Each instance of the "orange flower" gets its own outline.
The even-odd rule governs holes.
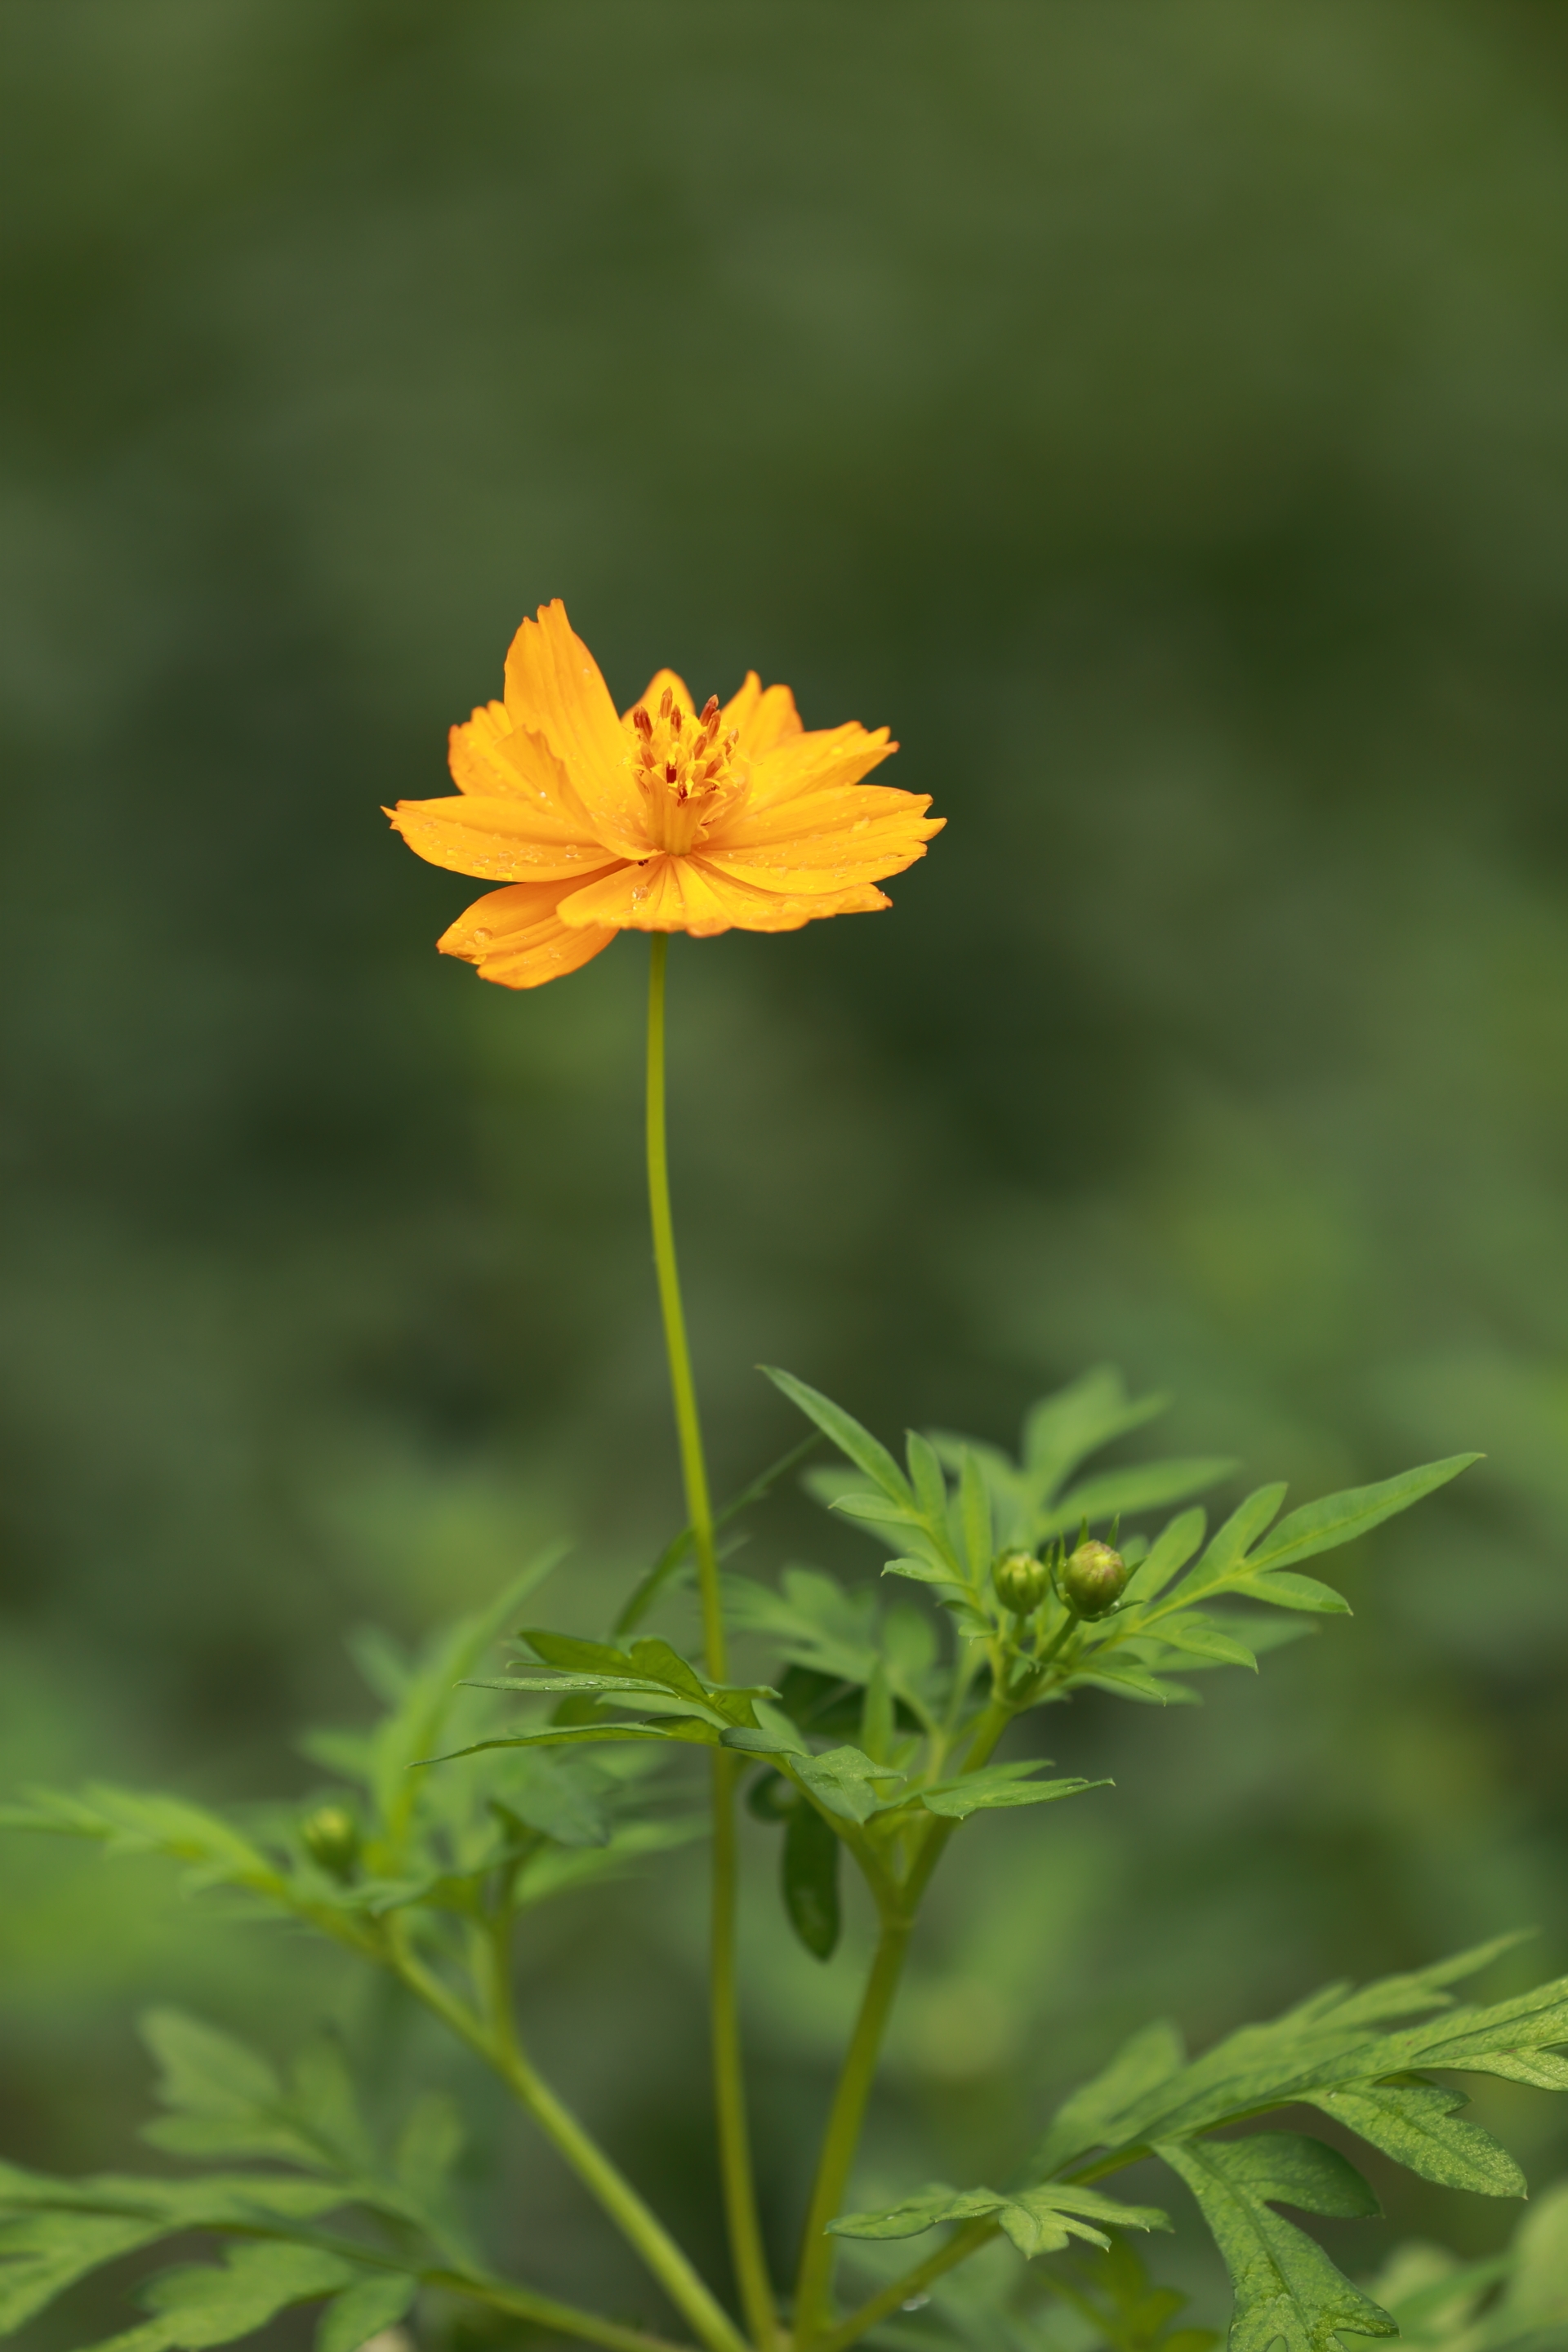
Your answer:
[[[514,988],[534,987],[585,964],[623,928],[711,935],[730,928],[786,931],[820,917],[888,907],[875,881],[909,866],[945,820],[928,818],[929,797],[859,782],[898,746],[857,724],[805,732],[787,687],[763,688],[754,672],[722,709],[713,697],[700,713],[681,678],[662,669],[630,710],[618,717],[599,670],[557,599],[521,626],[506,658],[504,702],[491,702],[450,732],[450,766],[460,797],[400,803],[390,820],[418,856],[451,870],[504,882],[468,908],[437,942],[441,951],[476,963],[482,977]]]

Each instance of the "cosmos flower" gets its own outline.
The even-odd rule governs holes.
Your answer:
[[[485,979],[524,989],[583,966],[625,929],[712,935],[727,929],[788,930],[817,918],[888,907],[876,881],[910,866],[944,821],[928,817],[929,797],[861,782],[898,745],[854,722],[826,730],[805,731],[787,687],[762,688],[754,672],[724,707],[711,697],[700,711],[677,674],[661,669],[629,710],[618,716],[598,667],[557,600],[521,625],[506,660],[504,701],[487,704],[450,732],[450,768],[459,796],[399,803],[390,820],[411,847],[429,863],[503,884],[473,904],[437,941],[441,951],[473,962]]]

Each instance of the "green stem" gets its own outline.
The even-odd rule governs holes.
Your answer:
[[[969,2223],[935,2253],[900,2276],[817,2339],[816,2352],[845,2352],[870,2329],[916,2294],[922,2294],[933,2281],[976,2252],[999,2234],[999,2224],[987,2219]]]
[[[797,2348],[825,2342],[836,2246],[826,2231],[839,2210],[854,2159],[882,2041],[899,1984],[912,1924],[912,1915],[900,1913],[886,1916],[837,2084],[822,2147],[805,2231],[795,2300],[795,2342]]]
[[[450,1990],[420,1958],[404,1933],[393,1942],[394,1965],[405,1984],[501,2077],[645,2263],[710,2352],[744,2352],[744,2341],[685,2255],[641,2198],[527,2060],[517,2040],[508,1995],[503,2025],[498,1994],[499,1952],[494,1956],[489,1990],[491,2016],[488,2023]]]
[[[609,2352],[680,2352],[665,2338],[598,2316],[504,2282],[483,2280],[461,2272],[427,2272],[422,2274],[424,2284],[474,2299],[549,2331],[572,2336],[609,2348]]]
[[[711,2046],[720,2160],[731,2252],[743,2309],[758,2352],[772,2352],[776,2326],[776,2309],[761,2234],[748,2133],[736,1982],[737,1855],[734,1809],[735,1759],[715,1748],[711,1764],[712,1852],[710,1946]],[[647,1061],[647,1165],[652,1239],[679,1453],[701,1601],[705,1662],[710,1681],[725,1679],[726,1646],[711,1505],[678,1270],[668,1183],[666,1132],[665,1013],[668,935],[655,932],[650,942]]]

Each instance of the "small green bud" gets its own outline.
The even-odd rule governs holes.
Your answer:
[[[348,1879],[358,1857],[360,1842],[357,1825],[349,1812],[340,1805],[329,1804],[320,1807],[301,1823],[300,1839],[313,1860],[335,1877]]]
[[[1081,1541],[1063,1564],[1059,1573],[1059,1589],[1064,1601],[1076,1616],[1092,1620],[1105,1615],[1120,1599],[1127,1584],[1129,1571],[1121,1554],[1097,1538]]]
[[[1018,1549],[1001,1554],[993,1563],[992,1580],[996,1595],[1005,1607],[1019,1615],[1031,1614],[1046,1598],[1051,1584],[1047,1568],[1030,1553]]]

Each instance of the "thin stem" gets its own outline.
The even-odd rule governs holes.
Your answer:
[[[730,2246],[743,2310],[758,2352],[772,2352],[776,2328],[776,2309],[761,2234],[747,2123],[736,1982],[737,1857],[734,1811],[735,1758],[716,1748],[711,1757],[712,1850],[710,1944],[711,2047],[720,2161]],[[647,1160],[651,1230],[677,1433],[701,1601],[706,1667],[712,1682],[724,1680],[726,1644],[710,1499],[679,1284],[668,1175],[665,1066],[665,1007],[668,936],[655,932],[650,943],[647,1059]]]
[[[885,1918],[837,2088],[824,2140],[805,2226],[795,2299],[795,2342],[798,2348],[826,2341],[835,2246],[826,2227],[838,2211],[857,2149],[879,2052],[900,1976],[912,1923],[912,1916],[898,1913]]]
[[[458,2271],[422,2273],[423,2284],[469,2297],[539,2326],[608,2347],[610,2352],[680,2352],[666,2338],[590,2314],[506,2282],[486,2280]]]
[[[998,2224],[988,2219],[969,2223],[935,2253],[900,2275],[817,2339],[816,2352],[844,2352],[880,2321],[915,2295],[922,2294],[933,2281],[976,2252],[999,2233]]]
[[[647,1028],[647,1164],[653,1246],[681,1466],[700,1593],[706,1666],[711,1680],[721,1681],[726,1671],[726,1644],[714,1539],[713,1517],[679,1276],[668,1184],[666,1139],[665,1009],[668,935],[655,932],[651,940]]]
[[[710,2352],[744,2352],[744,2341],[668,2232],[563,2102],[534,2071],[518,2043],[508,1996],[503,2026],[498,1995],[499,1949],[492,1961],[489,2021],[449,1990],[413,1948],[405,1933],[393,1941],[394,1964],[405,1984],[498,2073],[637,2252]]]

